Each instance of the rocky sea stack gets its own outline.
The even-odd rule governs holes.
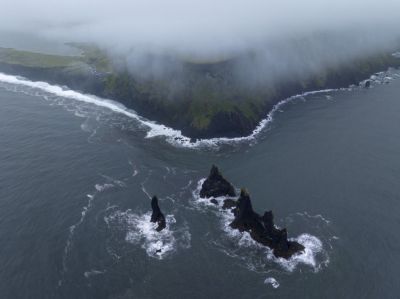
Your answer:
[[[232,210],[235,218],[230,225],[232,228],[237,229],[242,232],[247,231],[253,239],[259,243],[269,247],[272,249],[275,256],[288,259],[294,254],[305,249],[302,245],[294,241],[289,241],[287,237],[287,230],[284,228],[279,230],[274,224],[273,215],[272,211],[266,211],[262,217],[253,210],[250,197],[246,190],[242,189],[240,196]]]
[[[235,217],[230,226],[234,229],[244,232],[245,231],[249,233],[253,240],[272,249],[275,256],[287,259],[293,255],[304,250],[304,246],[294,241],[289,241],[287,235],[287,229],[279,229],[275,226],[272,211],[266,211],[262,217],[254,211],[251,202],[248,192],[243,188],[237,200],[229,198],[224,200],[223,209],[230,209]],[[211,201],[215,203],[213,199],[220,196],[235,197],[236,195],[234,188],[221,174],[216,166],[213,164],[209,177],[204,181],[199,195],[203,198],[211,198]]]
[[[222,196],[235,197],[236,193],[234,188],[231,183],[228,182],[222,175],[217,167],[214,164],[211,169],[210,173],[208,177],[204,182],[201,189],[200,193],[200,197],[205,198],[214,198]]]
[[[159,232],[163,230],[166,226],[166,222],[165,217],[161,211],[158,204],[158,198],[155,196],[154,196],[151,201],[152,213],[151,218],[151,222],[159,224],[157,225],[159,226],[155,229]]]

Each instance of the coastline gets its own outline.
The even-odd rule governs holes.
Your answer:
[[[237,142],[243,140],[251,140],[271,121],[273,113],[283,104],[295,98],[315,93],[323,93],[359,84],[374,75],[391,67],[400,67],[400,60],[396,55],[386,54],[377,58],[360,60],[349,66],[327,70],[323,77],[314,76],[298,81],[284,82],[276,85],[273,92],[269,89],[259,91],[255,96],[244,100],[249,107],[238,107],[243,104],[232,101],[229,107],[224,107],[219,103],[212,103],[208,102],[202,106],[216,105],[216,111],[212,116],[205,127],[197,127],[193,125],[197,117],[202,118],[204,113],[200,111],[195,115],[190,115],[194,105],[199,107],[199,103],[165,100],[156,97],[147,91],[140,92],[137,84],[125,73],[97,71],[95,66],[82,63],[74,68],[61,66],[49,67],[25,66],[21,64],[6,63],[0,60],[0,72],[16,76],[21,76],[30,81],[41,81],[104,99],[111,99],[134,111],[138,118],[142,117],[153,126],[158,126],[163,129],[150,129],[148,137],[166,135],[180,143],[186,146],[197,147],[203,144],[214,144],[224,142]],[[154,85],[152,92],[156,92]],[[110,86],[111,79],[114,83]]]
[[[100,98],[89,94],[84,94],[55,85],[51,85],[46,82],[35,82],[27,80],[17,76],[4,74],[0,72],[0,83],[20,85],[34,89],[39,89],[48,93],[59,96],[96,105],[124,115],[128,117],[136,120],[148,128],[145,138],[151,138],[163,136],[167,142],[175,146],[195,149],[205,147],[217,147],[222,144],[233,144],[243,142],[249,142],[254,141],[257,137],[273,120],[274,115],[281,107],[290,102],[309,95],[322,94],[343,90],[350,90],[351,88],[328,89],[312,91],[299,94],[289,97],[277,103],[259,123],[255,129],[249,135],[245,136],[229,138],[225,137],[220,137],[205,139],[199,139],[195,140],[182,134],[182,132],[150,120],[148,120],[140,116],[134,111],[124,106],[120,103],[112,100]],[[376,74],[371,75],[368,80],[374,81],[381,84],[386,82],[386,72],[380,72],[378,78]]]

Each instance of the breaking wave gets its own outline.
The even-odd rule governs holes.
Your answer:
[[[274,288],[276,289],[277,288],[281,285],[279,283],[275,278],[271,277],[267,277],[269,278],[266,278],[264,282],[265,284],[269,284]]]
[[[321,240],[315,236],[308,234],[302,234],[295,238],[290,238],[291,241],[296,241],[305,247],[304,251],[294,255],[289,259],[279,258],[275,257],[271,249],[258,243],[252,239],[248,232],[241,232],[230,227],[230,223],[234,220],[234,215],[228,210],[221,210],[222,204],[226,197],[222,197],[216,198],[218,205],[218,210],[215,204],[210,202],[210,199],[201,198],[199,195],[202,185],[205,179],[201,179],[198,183],[197,187],[193,192],[194,204],[197,208],[202,209],[206,208],[215,212],[220,220],[221,228],[225,233],[226,241],[222,238],[215,243],[223,252],[232,257],[242,259],[250,270],[258,270],[265,268],[265,264],[269,261],[275,262],[287,271],[292,272],[300,265],[305,265],[312,268],[314,272],[318,272],[321,268],[329,263],[329,258],[325,251]]]
[[[148,256],[153,258],[162,259],[172,254],[178,250],[178,248],[190,248],[191,236],[186,224],[179,224],[179,229],[174,215],[166,215],[166,228],[159,232],[156,229],[158,224],[150,222],[151,216],[151,212],[140,214],[135,213],[130,210],[125,211],[116,211],[109,215],[104,217],[104,220],[109,228],[115,228],[124,230],[125,236],[125,241],[131,244],[140,245],[142,249],[144,249]]]
[[[31,88],[34,96],[44,96],[37,93],[38,89],[54,97],[60,97],[91,104],[128,117],[136,121],[147,129],[146,138],[164,137],[167,142],[175,146],[191,148],[216,147],[222,144],[233,144],[243,142],[255,141],[257,136],[273,121],[274,114],[281,109],[282,106],[296,99],[303,98],[307,96],[321,94],[328,94],[340,90],[352,90],[355,86],[339,89],[328,89],[306,92],[289,97],[277,103],[267,115],[257,126],[250,135],[242,137],[228,138],[223,137],[219,138],[203,139],[199,139],[195,141],[188,137],[183,135],[182,132],[139,116],[135,111],[127,108],[120,103],[107,99],[103,99],[92,95],[79,93],[79,92],[63,88],[59,86],[40,81],[34,82],[21,77],[0,73],[0,81],[7,90],[14,90],[5,84],[17,85]],[[360,82],[361,87],[369,80],[374,84],[380,84],[387,83],[400,75],[397,70],[390,68],[385,72],[381,72],[374,74],[368,79]],[[75,111],[75,115],[82,117],[82,111]],[[17,90],[20,92],[30,93],[26,89],[25,91]],[[397,52],[392,55],[398,55]]]
[[[134,111],[125,107],[121,104],[111,100],[101,98],[91,95],[81,93],[55,85],[44,82],[34,82],[21,77],[0,73],[0,83],[23,86],[30,88],[33,95],[40,96],[37,92],[39,90],[54,96],[70,99],[98,106],[126,116],[136,121],[147,128],[146,138],[150,138],[162,136],[172,145],[191,148],[212,147],[222,144],[229,144],[254,140],[273,118],[274,113],[283,105],[292,100],[300,97],[314,94],[327,93],[333,91],[332,89],[303,93],[305,94],[293,96],[278,103],[274,107],[249,136],[233,138],[221,138],[201,139],[193,142],[190,138],[182,135],[181,131],[173,129],[161,124],[146,119],[140,116]],[[75,111],[80,117],[83,115],[81,111]],[[29,93],[29,89],[21,92]],[[7,86],[2,86],[10,90]]]

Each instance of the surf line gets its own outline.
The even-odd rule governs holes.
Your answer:
[[[0,82],[16,85],[20,85],[34,89],[38,89],[53,95],[95,105],[126,116],[137,121],[149,129],[146,134],[146,138],[151,138],[159,136],[164,136],[169,143],[176,146],[180,146],[189,148],[210,147],[217,146],[220,144],[230,144],[254,140],[273,119],[273,115],[285,104],[295,99],[310,95],[327,93],[337,91],[337,89],[327,89],[307,92],[289,97],[275,104],[271,110],[264,119],[262,119],[258,125],[250,135],[241,137],[228,138],[224,137],[207,139],[199,139],[195,141],[188,137],[183,135],[181,131],[166,126],[146,119],[140,116],[133,110],[127,108],[120,103],[107,99],[100,98],[89,94],[83,94],[73,90],[63,88],[57,85],[52,85],[46,82],[38,81],[31,81],[19,76],[8,75],[0,72]]]

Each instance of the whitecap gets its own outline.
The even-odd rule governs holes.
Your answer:
[[[308,92],[290,97],[277,103],[264,119],[263,119],[249,136],[232,138],[223,138],[200,139],[193,142],[191,138],[183,135],[180,130],[176,130],[161,124],[151,121],[139,116],[134,110],[128,109],[120,103],[107,99],[103,99],[92,95],[79,93],[79,92],[64,88],[57,85],[52,85],[48,83],[38,81],[34,82],[21,77],[0,73],[0,82],[15,85],[24,86],[36,90],[40,90],[53,95],[78,101],[95,105],[126,116],[137,121],[142,125],[147,128],[146,138],[153,138],[159,136],[165,137],[166,141],[174,145],[191,148],[208,147],[214,147],[223,144],[229,144],[254,140],[273,118],[274,113],[280,109],[286,103],[295,99],[310,95],[318,94],[322,94],[334,91],[334,89],[330,89]]]
[[[322,216],[321,214],[311,215],[306,211],[305,211],[302,213],[298,212],[297,215],[302,216],[308,218],[310,218],[319,219],[327,224],[330,224],[331,221]]]
[[[105,270],[97,270],[93,269],[89,271],[85,271],[84,274],[85,278],[90,278],[92,276],[96,276],[102,274],[103,274],[107,271]]]
[[[95,188],[98,192],[102,192],[115,186],[112,184],[106,183],[104,184],[97,184],[96,183]]]
[[[264,119],[262,119],[250,135],[241,137],[229,138],[225,137],[206,139],[198,139],[194,141],[189,137],[183,135],[181,131],[166,126],[139,116],[134,110],[126,108],[123,104],[108,99],[104,99],[91,95],[81,93],[55,85],[51,85],[45,82],[34,82],[21,77],[0,73],[0,83],[4,83],[14,85],[14,87],[5,87],[10,90],[27,93],[27,91],[22,90],[17,86],[22,86],[30,88],[34,90],[40,90],[49,94],[82,102],[87,103],[110,110],[113,112],[124,115],[136,121],[142,126],[147,128],[146,138],[163,137],[169,143],[175,146],[190,148],[217,147],[222,144],[232,144],[255,141],[258,136],[273,120],[274,114],[279,111],[287,103],[297,99],[304,99],[309,95],[326,94],[342,90],[349,90],[349,88],[330,89],[326,89],[306,92],[289,97],[275,104],[271,110]],[[379,83],[383,82],[382,78],[387,72],[381,72],[374,75],[380,78]],[[40,95],[44,97],[47,95]]]
[[[132,161],[130,161],[128,162],[130,166],[131,166],[133,171],[132,176],[133,177],[137,176],[139,173],[139,172],[135,164],[134,165]]]
[[[202,209],[213,207],[212,209],[221,220],[221,227],[227,237],[234,243],[227,246],[218,244],[222,246],[222,251],[226,253],[229,252],[230,256],[238,257],[238,249],[245,248],[250,249],[262,255],[265,260],[264,264],[268,261],[272,261],[278,264],[287,271],[292,272],[301,264],[309,266],[316,272],[320,270],[322,266],[329,264],[329,259],[326,254],[321,262],[317,261],[317,256],[324,252],[322,241],[315,236],[308,234],[302,234],[296,238],[288,239],[292,241],[296,241],[305,247],[304,251],[293,255],[290,259],[276,258],[271,249],[260,244],[253,239],[248,232],[240,232],[239,230],[231,228],[230,224],[234,219],[233,213],[229,210],[222,210],[221,207],[224,200],[229,197],[223,197],[215,198],[219,204],[219,208],[215,209],[216,205],[210,202],[210,198],[201,198],[199,195],[202,185],[205,180],[204,178],[198,181],[197,187],[192,193],[195,206]],[[261,268],[260,260],[255,261],[249,250],[239,253],[246,256],[240,258],[246,260],[247,267],[251,270],[255,268]],[[327,220],[321,216],[325,221]]]
[[[400,52],[396,52],[391,55],[397,58],[400,58]]]
[[[87,116],[81,112],[77,110],[75,112],[74,110],[74,115],[77,117],[83,118]]]
[[[105,175],[102,174],[101,176],[106,179],[109,182],[110,186],[112,182],[112,185],[116,185],[120,187],[126,187],[126,183],[122,181],[109,176]]]
[[[266,278],[264,282],[265,284],[269,284],[274,288],[276,289],[277,288],[281,285],[279,283],[275,278],[271,277],[267,277],[269,278]]]
[[[155,223],[150,222],[151,216],[151,212],[143,214],[137,214],[129,210],[124,212],[117,211],[104,218],[105,222],[109,225],[115,223],[123,226],[126,231],[125,240],[127,242],[135,245],[139,245],[144,249],[148,256],[159,259],[162,259],[172,254],[179,248],[190,248],[191,236],[186,224],[181,224],[177,225],[174,215],[166,215],[166,228],[159,232],[155,229],[159,226]]]
[[[307,265],[313,268],[314,272],[318,272],[321,268],[322,264],[326,265],[329,261],[329,259],[325,259],[322,263],[318,263],[316,257],[320,253],[321,253],[323,249],[323,245],[320,239],[314,236],[307,234],[303,234],[295,238],[289,239],[292,241],[296,241],[300,244],[304,246],[304,251],[294,255],[289,259],[279,258],[273,257],[276,261],[288,271],[293,272],[299,264]]]

